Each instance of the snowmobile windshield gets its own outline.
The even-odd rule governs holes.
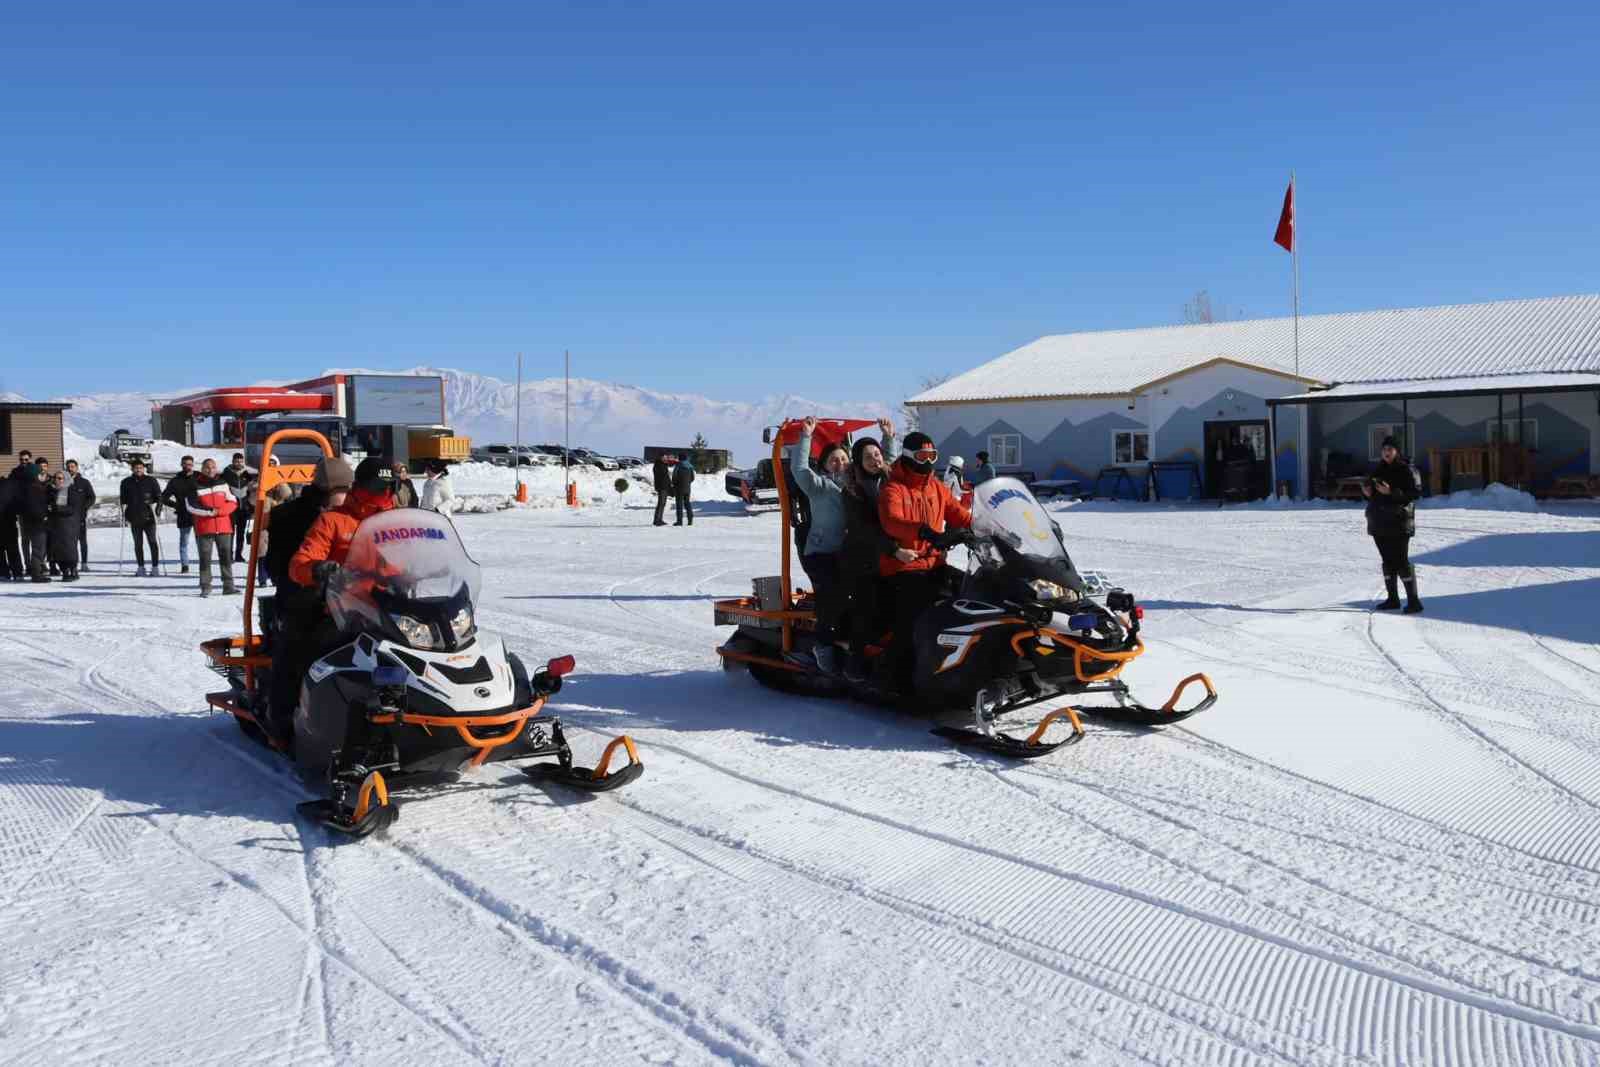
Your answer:
[[[466,552],[450,520],[440,513],[417,508],[398,508],[371,515],[358,526],[338,580],[329,584],[327,606],[341,629],[367,629],[392,633],[414,647],[453,648],[470,637],[475,628],[475,605],[481,586],[481,568]]]
[[[998,477],[983,484],[972,505],[972,531],[979,539],[973,554],[983,566],[1013,570],[1020,579],[1038,579],[1078,592],[1084,588],[1060,537],[1057,526],[1022,481],[1011,477]]]

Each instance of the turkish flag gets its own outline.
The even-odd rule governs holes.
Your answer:
[[[1292,179],[1286,192],[1282,210],[1274,238],[1274,242],[1290,252],[1294,252],[1294,184]]]

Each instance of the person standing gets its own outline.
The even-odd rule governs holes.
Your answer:
[[[428,468],[422,494],[422,508],[449,515],[453,509],[454,494],[449,468],[441,462],[436,462]]]
[[[186,575],[189,571],[189,548],[193,532],[194,520],[188,513],[187,500],[196,488],[193,456],[186,455],[180,460],[181,472],[170,479],[161,497],[163,505],[174,511],[178,531],[180,566],[180,572]]]
[[[393,483],[394,487],[393,498],[395,507],[405,508],[418,506],[420,499],[413,481],[409,476],[408,466],[404,463],[396,462],[392,468],[394,479]]]
[[[653,525],[665,526],[664,511],[669,497],[673,496],[673,473],[668,463],[668,455],[662,454],[657,456],[652,465],[653,482],[656,495],[656,502]]]
[[[195,522],[195,536],[198,552],[200,596],[209,597],[211,587],[211,559],[215,554],[221,575],[223,595],[234,595],[237,591],[234,582],[230,547],[235,528],[233,517],[239,508],[232,486],[218,474],[215,461],[207,458],[202,464],[195,488],[188,500],[188,509]]]
[[[693,525],[693,513],[691,495],[691,489],[696,473],[690,458],[686,455],[679,460],[672,476],[672,485],[675,501],[676,520],[674,526],[684,526],[686,516],[688,525]]]
[[[69,485],[74,495],[73,504],[77,511],[79,522],[77,534],[77,555],[78,565],[74,573],[89,572],[88,560],[87,529],[88,515],[97,500],[92,484],[80,472],[80,468],[77,460],[67,460],[66,465]]]
[[[48,555],[64,582],[78,581],[78,553],[79,515],[76,504],[77,497],[65,471],[58,471],[49,482],[46,507],[47,543]]]
[[[222,473],[221,478],[237,502],[231,518],[231,530],[233,538],[233,562],[244,562],[243,548],[246,538],[246,528],[253,511],[253,496],[256,473],[246,467],[243,453],[232,454],[230,465]]]
[[[972,485],[977,486],[998,476],[997,471],[990,462],[989,452],[985,451],[978,451],[975,456],[977,464],[972,473]]]
[[[281,482],[265,493],[260,510],[255,517],[258,528],[261,547],[257,560],[257,571],[256,584],[260,586],[271,585],[272,581],[267,564],[271,541],[271,514],[278,504],[288,502],[292,497],[290,484]]]
[[[944,478],[945,483],[955,497],[959,499],[965,490],[963,475],[964,460],[961,456],[957,455],[950,458]]]
[[[1421,491],[1421,477],[1400,452],[1397,439],[1389,435],[1383,439],[1380,454],[1382,460],[1361,488],[1366,499],[1366,524],[1381,556],[1387,598],[1376,606],[1378,610],[1393,610],[1401,607],[1396,583],[1403,581],[1407,596],[1404,613],[1418,613],[1423,610],[1414,569],[1409,557],[1409,540],[1415,533],[1415,502]]]
[[[0,581],[14,581],[23,579],[25,569],[18,534],[17,504],[21,480],[7,476],[0,479]]]
[[[17,453],[19,462],[7,476],[21,483],[32,479],[28,469],[33,463],[33,455],[29,449],[22,449]]]
[[[23,449],[18,452],[19,462],[5,477],[11,491],[4,512],[0,514],[0,539],[9,531],[10,537],[7,547],[11,559],[13,580],[19,580],[31,574],[31,547],[26,538],[17,538],[21,523],[21,515],[27,484],[33,479],[31,450]]]
[[[150,566],[149,575],[153,577],[159,575],[160,557],[157,535],[157,524],[161,508],[161,489],[156,479],[148,475],[143,460],[135,459],[131,464],[132,473],[120,483],[119,498],[124,520],[129,528],[133,542],[137,566],[135,576],[145,576],[145,546],[147,541],[150,553]]]
[[[49,506],[49,489],[44,468],[36,463],[29,467],[21,486],[22,494],[19,510],[19,519],[30,579],[37,583],[49,583],[46,563],[49,556],[47,538],[47,521]]]
[[[33,462],[39,473],[39,480],[43,482],[47,496],[53,485],[53,473],[50,469],[50,464],[47,457],[37,456]],[[48,566],[48,572],[50,576],[58,576],[62,573],[54,557],[49,554],[47,548],[48,542],[47,533],[42,534],[43,540],[38,542],[46,545],[46,550],[44,558]],[[30,555],[34,555],[35,542],[30,542],[25,546]],[[40,521],[47,524],[47,518]]]

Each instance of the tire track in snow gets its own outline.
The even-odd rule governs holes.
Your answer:
[[[1594,813],[1600,813],[1600,803],[1580,793],[1518,754],[1473,723],[1470,716],[1455,711],[1441,701],[1379,642],[1374,631],[1374,619],[1369,616],[1365,630],[1368,639],[1376,650],[1385,657],[1400,677],[1426,700],[1439,717],[1469,734],[1507,763],[1519,768],[1542,781],[1555,792],[1556,798],[1568,804],[1583,807]]]
[[[1600,1027],[1570,1020],[1553,1013],[1459,989],[1433,979],[1342,957],[1328,950],[1272,932],[1208,914],[1184,904],[1080,872],[1076,872],[896,820],[728,768],[682,748],[659,743],[655,745],[731,778],[918,839],[926,849],[929,844],[1004,863],[1119,899],[1109,907],[1126,915],[1149,909],[1132,924],[1142,932],[1164,927],[1179,935],[1180,944],[1192,948],[1204,941],[1207,950],[1163,955],[1152,948],[1153,934],[1139,938],[1136,961],[1125,961],[1122,969],[1148,974],[1172,973],[1174,966],[1192,971],[1220,963],[1220,975],[1190,974],[1190,979],[1204,980],[1224,993],[1238,988],[1242,979],[1232,970],[1241,958],[1255,959],[1277,949],[1276,966],[1297,973],[1316,972],[1314,983],[1321,991],[1317,1016],[1332,1015],[1330,1002],[1349,995],[1352,982],[1365,987],[1364,1012],[1383,1016],[1392,1028],[1403,1024],[1384,1007],[1393,1005],[1396,985],[1415,995],[1438,999],[1433,1012],[1451,1017],[1458,1041],[1465,1043],[1466,1059],[1472,1061],[1484,1025],[1525,1026],[1590,1044],[1600,1053]],[[1300,986],[1281,976],[1267,985],[1282,994]],[[906,868],[903,850],[889,861],[897,875]],[[1486,1015],[1470,1022],[1459,1015],[1463,1012]],[[1211,1001],[1212,1009],[1223,1010],[1223,1002]],[[937,865],[950,871],[953,861]]]
[[[601,981],[614,998],[643,1012],[640,1019],[656,1024],[655,1034],[673,1044],[688,1036],[714,1056],[746,1064],[762,1063],[743,1048],[737,1036],[719,1036],[695,1020],[708,1014],[689,1005],[675,1006],[670,998],[654,997],[654,983],[608,952],[538,918],[391,834],[381,840],[387,851],[399,855],[441,889],[443,897],[463,903],[488,918],[491,929],[509,930],[516,942],[533,955]],[[215,737],[216,743],[265,775],[283,792],[296,793],[276,773],[259,762],[256,755]],[[465,1033],[452,1035],[478,1046],[478,1038],[462,1023]],[[489,1063],[495,1058],[479,1048],[477,1058]]]
[[[1188,875],[1215,884],[1249,904],[1275,912],[1287,920],[1318,931],[1335,942],[1341,942],[1420,973],[1476,993],[1554,1015],[1552,1009],[1521,996],[1445,970],[1421,952],[1408,954],[1363,939],[1351,930],[1339,928],[1310,915],[1261,898],[1258,893],[1142,840],[1139,836],[1089,816],[1082,807],[1065,804],[1009,780],[998,768],[986,767],[995,778],[1009,788],[1020,791],[1032,801],[1079,820],[1116,843],[1149,856]],[[1152,821],[1164,822],[1310,889],[1312,895],[1327,894],[1394,921],[1429,931],[1437,937],[1510,961],[1600,987],[1600,971],[1588,970],[1577,964],[1563,965],[1522,952],[1518,947],[1492,943],[1447,928],[1306,875],[1276,861],[1258,851],[1217,840],[1198,827],[1135,805],[1087,782],[1051,775],[1047,779],[1080,787]],[[1597,1007],[1592,993],[1588,1022],[1596,1023]],[[1540,991],[1546,990],[1549,977],[1534,977]],[[1566,997],[1579,996],[1573,990]]]

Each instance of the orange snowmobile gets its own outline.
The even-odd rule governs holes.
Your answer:
[[[272,644],[280,635],[271,597],[255,598],[255,578],[263,534],[259,524],[253,532],[243,605],[243,636],[214,638],[201,646],[212,667],[228,681],[229,689],[206,695],[209,706],[232,714],[245,735],[295,760],[306,777],[324,776],[330,796],[299,807],[334,830],[361,837],[390,825],[399,811],[389,792],[455,782],[459,770],[492,761],[557,760],[524,768],[529,777],[586,791],[612,790],[637,779],[644,771],[633,742],[625,734],[609,742],[596,768],[576,767],[560,722],[539,712],[575,665],[572,655],[557,656],[531,675],[497,635],[477,629],[475,616],[482,571],[465,551],[449,518],[432,511],[404,507],[380,512],[361,521],[341,568],[324,593],[342,639],[312,664],[300,689],[290,741],[280,743],[257,717],[271,697]],[[258,515],[266,494],[277,484],[311,482],[313,465],[274,465],[265,457],[255,494]],[[264,458],[279,441],[310,441],[332,456],[328,440],[312,430],[281,430],[270,435],[262,449]],[[627,751],[628,765],[607,773],[617,748]],[[261,633],[254,632],[256,603],[261,608]]]
[[[1213,706],[1218,696],[1207,676],[1197,673],[1184,679],[1159,709],[1137,703],[1121,674],[1145,649],[1140,630],[1144,612],[1131,594],[1073,566],[1058,526],[1019,479],[999,476],[973,488],[973,527],[940,535],[941,547],[967,546],[969,561],[958,587],[923,614],[912,636],[915,664],[911,693],[896,690],[880,654],[896,636],[887,634],[866,652],[874,666],[862,682],[823,672],[808,653],[815,644],[815,598],[791,583],[791,526],[798,524],[794,482],[778,479],[781,503],[780,576],[754,579],[754,596],[716,601],[713,620],[738,629],[717,651],[726,670],[747,669],[759,682],[781,690],[826,696],[846,696],[900,707],[936,720],[935,733],[954,742],[1020,758],[1038,757],[1084,737],[1081,715],[1147,726],[1169,725]],[[1024,738],[1002,731],[1001,720],[1055,699],[1104,694],[1114,702],[1107,706],[1069,703],[1034,719],[1031,732]],[[871,423],[865,420],[825,420],[813,435],[813,453]],[[763,435],[773,448],[773,467],[784,467],[784,451],[799,442],[801,423],[791,420]],[[1177,707],[1185,689],[1198,682],[1206,694],[1189,708]]]

